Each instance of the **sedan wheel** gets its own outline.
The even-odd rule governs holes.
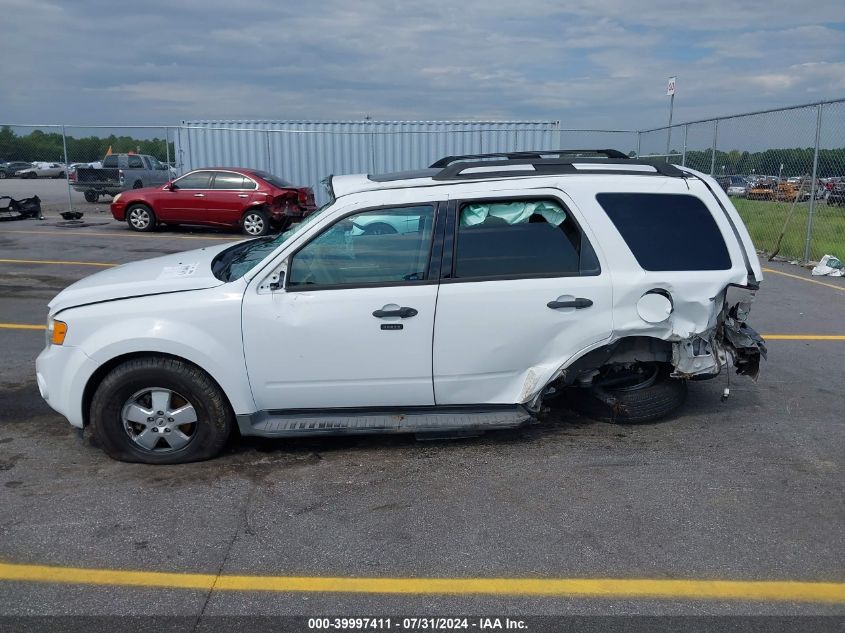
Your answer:
[[[243,232],[248,235],[253,236],[261,236],[266,234],[269,230],[269,221],[266,213],[260,210],[248,211],[244,216],[242,223]]]
[[[127,211],[126,219],[130,228],[137,231],[151,231],[155,226],[155,217],[151,209],[143,205],[133,205]]]

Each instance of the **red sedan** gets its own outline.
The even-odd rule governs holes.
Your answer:
[[[296,187],[277,177],[259,170],[232,168],[204,168],[192,171],[164,185],[125,191],[116,196],[111,204],[111,211],[115,219],[127,222],[130,228],[137,231],[151,231],[159,224],[188,224],[239,228],[250,237],[264,235],[274,228],[283,229],[315,210],[313,189],[306,187]]]

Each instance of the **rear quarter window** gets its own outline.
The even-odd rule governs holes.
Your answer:
[[[731,268],[731,260],[723,237],[710,211],[697,196],[678,194],[625,193],[601,193],[595,197],[621,235],[642,268],[649,271],[677,271],[726,270]]]

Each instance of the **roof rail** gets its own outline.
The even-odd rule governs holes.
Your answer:
[[[435,181],[519,177],[570,174],[604,174],[613,173],[621,175],[656,176],[664,176],[682,178],[688,177],[687,173],[672,164],[661,161],[653,161],[624,158],[577,157],[557,158],[535,158],[514,158],[501,160],[459,161],[445,167],[429,176]]]
[[[473,160],[489,158],[497,158],[513,160],[522,159],[541,159],[548,156],[555,156],[559,157],[570,156],[602,156],[613,159],[629,159],[627,155],[617,150],[611,149],[559,149],[555,150],[537,150],[514,152],[494,153],[446,156],[434,162],[430,168],[444,168],[455,162],[466,160]]]

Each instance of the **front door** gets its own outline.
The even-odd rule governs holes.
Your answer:
[[[432,381],[432,339],[437,291],[436,271],[430,269],[431,254],[437,203],[420,204],[356,211],[341,217],[288,258],[284,289],[262,293],[252,285],[245,295],[243,305],[243,341],[251,388],[259,410],[371,407],[428,406],[434,404]],[[367,230],[379,221],[382,231]]]
[[[433,351],[433,380],[437,405],[481,404],[515,404],[530,401],[565,363],[580,350],[612,336],[612,286],[607,267],[602,265],[584,221],[573,213],[574,206],[556,190],[533,189],[531,193],[499,191],[465,195],[450,202],[443,265],[443,275],[438,298]]]
[[[206,200],[210,192],[212,171],[196,171],[189,173],[174,181],[171,189],[163,192],[159,206],[159,220],[166,222],[203,222],[206,215],[207,204]]]

